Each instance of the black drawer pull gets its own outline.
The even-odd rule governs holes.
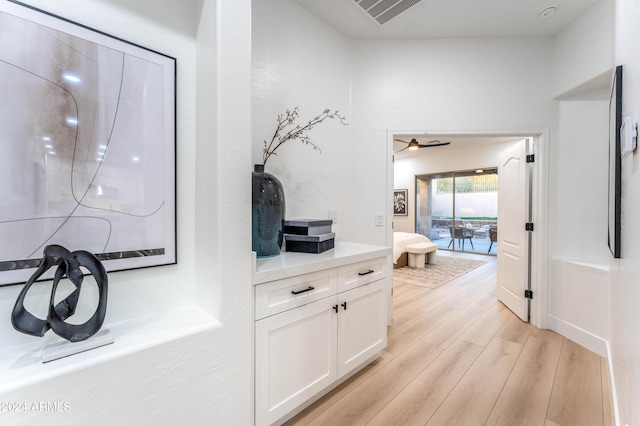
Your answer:
[[[315,288],[311,286],[308,287],[308,288],[301,290],[295,291],[297,290],[293,290],[290,292],[294,295],[297,295],[302,293],[314,290]]]
[[[367,275],[375,272],[373,271],[375,270],[369,270],[366,272],[359,272],[358,275],[361,276]]]
[[[339,306],[337,305],[335,305],[331,308],[337,313],[338,313]]]
[[[346,301],[341,304],[341,306],[345,309],[343,310],[347,310],[347,303]]]

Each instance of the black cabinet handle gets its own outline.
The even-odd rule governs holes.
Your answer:
[[[359,272],[358,275],[361,276],[367,275],[375,272],[373,271],[375,270],[369,270],[366,272]]]
[[[314,290],[315,288],[311,286],[308,286],[308,288],[301,290],[295,291],[297,290],[293,290],[290,292],[294,295],[297,295],[303,293]]]
[[[346,301],[342,303],[341,306],[343,306],[344,310],[348,309],[347,308],[347,303]]]
[[[338,313],[339,306],[338,305],[334,305],[332,309],[337,313]]]

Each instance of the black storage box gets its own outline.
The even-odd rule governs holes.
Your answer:
[[[332,220],[328,219],[300,219],[296,220],[284,220],[284,234],[307,235],[320,235],[327,234],[332,232]]]
[[[285,234],[286,247],[286,251],[291,252],[313,253],[317,254],[328,250],[334,248],[335,237],[335,233],[327,233],[320,235],[305,235]]]

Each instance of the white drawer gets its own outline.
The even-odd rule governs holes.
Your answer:
[[[255,321],[299,306],[300,306],[337,294],[337,270],[333,268],[312,273],[301,275],[257,285],[255,287]]]
[[[348,290],[385,278],[385,269],[387,262],[387,257],[383,257],[338,267],[338,293]]]

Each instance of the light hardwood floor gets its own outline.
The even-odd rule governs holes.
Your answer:
[[[489,261],[488,263],[436,289],[428,289],[394,280],[394,321],[388,332],[388,346],[377,360],[286,423],[290,425],[491,425],[587,426],[592,425],[611,425],[609,382],[605,359],[551,331],[538,329],[520,320],[498,301],[495,294],[496,283],[495,257],[464,255]]]

